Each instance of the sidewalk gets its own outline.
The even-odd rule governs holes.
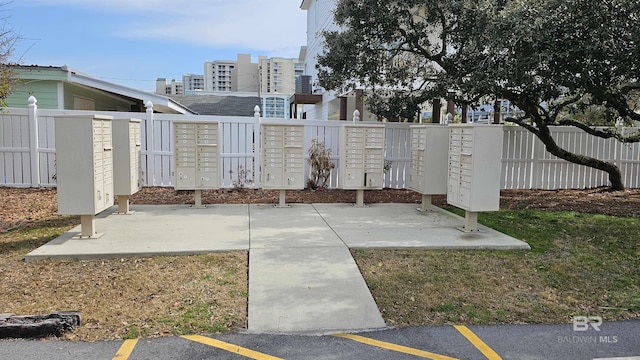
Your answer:
[[[248,331],[252,333],[325,333],[385,328],[385,324],[369,291],[349,251],[349,247],[410,248],[509,249],[529,249],[527,244],[483,226],[480,233],[469,234],[457,230],[464,219],[443,210],[417,212],[414,204],[375,204],[358,207],[348,204],[294,204],[287,208],[277,208],[272,205],[212,205],[204,209],[193,209],[185,205],[165,206],[133,205],[133,215],[117,215],[115,206],[96,218],[96,230],[105,234],[99,239],[71,239],[80,231],[77,227],[28,254],[26,261],[48,258],[83,259],[162,255],[182,255],[222,251],[249,250],[249,288]]]

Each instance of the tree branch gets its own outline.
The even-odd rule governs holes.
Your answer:
[[[563,99],[563,101],[557,103],[552,106],[551,106],[554,110],[552,111],[553,119],[555,119],[562,110],[567,106],[575,103],[581,99],[583,95],[575,95],[570,97]]]
[[[567,119],[558,121],[557,123],[551,125],[569,126],[573,126],[578,128],[591,135],[606,139],[613,138],[621,142],[626,143],[631,143],[640,142],[640,130],[628,135],[621,134],[617,129],[611,128],[599,129],[591,127],[583,123],[573,120]]]
[[[640,121],[640,114],[633,111],[629,108],[626,98],[620,94],[614,94],[607,92],[604,96],[608,104],[617,111],[621,116],[629,118],[636,121]]]
[[[525,122],[528,118],[519,118],[509,117],[504,119],[505,122],[512,122],[522,127],[536,135],[540,134],[539,133],[539,129],[534,126]]]

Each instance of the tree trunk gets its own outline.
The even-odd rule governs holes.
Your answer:
[[[624,190],[621,174],[619,168],[614,164],[591,157],[573,153],[559,147],[553,138],[547,125],[542,121],[537,121],[538,131],[534,133],[544,144],[548,152],[560,158],[569,162],[594,168],[608,173],[611,189],[615,191],[620,190]]]
[[[61,336],[65,331],[69,331],[80,325],[80,314],[76,311],[71,311],[67,312],[62,312],[40,315],[30,315],[18,316],[11,314],[0,314],[0,339],[5,338],[39,338],[53,336]]]

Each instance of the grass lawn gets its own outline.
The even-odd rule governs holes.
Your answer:
[[[460,323],[477,324],[500,323],[568,323],[573,315],[600,315],[606,320],[640,318],[640,249],[638,238],[640,231],[640,218],[630,218],[582,214],[575,212],[553,212],[538,210],[509,210],[480,214],[479,221],[483,224],[530,243],[531,251],[387,250],[351,250],[387,323],[391,325],[414,325]]]

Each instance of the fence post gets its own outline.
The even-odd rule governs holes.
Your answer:
[[[154,123],[153,108],[153,104],[150,100],[145,103],[146,111],[146,148],[147,146],[146,177],[145,175],[147,186],[155,186],[155,174],[154,133]]]
[[[260,107],[256,105],[254,108],[254,116],[255,124],[253,128],[254,136],[254,147],[253,151],[254,161],[253,171],[254,179],[254,188],[258,189],[262,187],[261,182],[261,171],[264,169],[261,169],[261,156],[263,143],[262,145],[261,140],[261,111]]]
[[[29,111],[28,111],[30,134],[30,153],[31,175],[31,187],[40,187],[40,172],[38,148],[39,148],[38,139],[39,139],[38,128],[37,105],[37,99],[33,96],[28,97]]]

